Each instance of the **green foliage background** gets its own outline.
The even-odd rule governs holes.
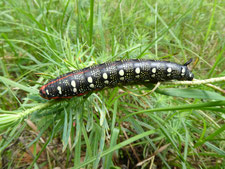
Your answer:
[[[15,160],[19,150],[40,144],[42,150],[33,152],[32,161],[24,166],[30,168],[34,166],[40,168],[47,165],[50,169],[57,166],[80,168],[97,168],[101,166],[105,168],[126,166],[131,168],[140,163],[140,168],[205,168],[225,166],[224,113],[225,98],[221,92],[204,85],[195,86],[167,85],[162,85],[152,94],[144,95],[154,87],[138,85],[122,88],[118,87],[101,91],[87,96],[58,101],[48,101],[41,98],[38,93],[38,89],[50,79],[75,69],[80,69],[95,64],[122,59],[141,58],[173,61],[181,64],[191,58],[196,60],[193,72],[197,79],[204,79],[225,76],[224,56],[225,44],[225,4],[223,0],[203,1],[183,0],[179,1],[127,0],[114,1],[106,0],[32,0],[1,0],[0,5],[0,125],[1,136],[0,140],[1,166],[8,168],[13,167],[18,168],[24,165],[20,160]],[[43,162],[38,162],[41,152],[45,152],[50,146],[52,154]],[[213,84],[221,89],[225,89],[225,82]],[[36,125],[36,136],[29,127]],[[22,139],[27,141],[23,144],[18,144]],[[56,139],[60,141],[55,144]],[[40,140],[44,138],[44,143]]]

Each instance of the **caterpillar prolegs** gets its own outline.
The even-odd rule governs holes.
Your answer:
[[[182,65],[176,63],[165,61],[147,60],[133,59],[128,60],[116,61],[115,62],[105,63],[85,68],[80,70],[76,70],[60,76],[57,78],[50,81],[44,85],[40,89],[40,94],[43,98],[47,99],[70,98],[74,96],[79,96],[87,94],[89,92],[102,89],[105,87],[114,87],[119,84],[123,85],[130,84],[152,83],[156,83],[161,81],[176,80],[193,80],[194,75],[190,71],[186,66],[191,63],[192,59]]]

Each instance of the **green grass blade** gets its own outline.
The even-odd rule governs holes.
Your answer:
[[[112,136],[110,140],[110,147],[108,148],[111,148],[115,146],[116,146],[118,137],[119,135],[119,129],[115,128],[114,128],[112,132]],[[104,168],[109,169],[112,165],[112,157],[114,152],[109,153],[108,155],[106,155],[104,164]]]
[[[164,111],[182,110],[199,109],[209,107],[219,106],[223,106],[225,105],[225,101],[211,101],[211,102],[196,104],[189,104],[181,106],[177,106],[161,108],[150,109],[136,112],[132,113],[131,113],[127,115],[121,119],[120,120],[120,121],[124,121],[127,118],[131,116],[133,116],[139,114],[155,112]]]
[[[29,93],[36,94],[40,93],[39,92],[37,89],[25,86],[21,84],[16,82],[4,77],[0,76],[0,80],[4,83],[5,83],[15,88],[18,88],[25,91]]]
[[[89,46],[92,46],[93,41],[92,43],[93,39],[93,31],[94,17],[94,0],[90,0],[90,11],[89,26],[89,32],[90,30],[89,35],[90,39],[89,40]]]
[[[217,66],[222,59],[224,55],[225,47],[225,46],[224,46],[220,53],[216,56],[216,60],[214,64],[213,65],[213,66],[209,72],[208,78],[212,78],[211,77]]]
[[[200,141],[196,143],[195,147],[199,147],[200,146],[206,142],[210,140],[213,140],[214,138],[215,137],[224,132],[225,132],[225,123],[224,125],[211,134],[205,138],[200,140]],[[222,139],[224,139],[223,137]]]
[[[131,144],[129,143],[135,142],[135,141],[150,135],[154,133],[154,131],[150,131],[152,130],[148,131],[147,131],[133,137],[116,145],[115,146],[104,151],[102,153],[100,156],[100,157],[104,157],[104,156],[117,150],[125,146]],[[80,165],[72,168],[77,169],[78,169],[85,166],[89,164],[95,160],[96,160],[97,156],[95,156],[91,158]]]
[[[225,100],[225,97],[215,92],[208,91],[204,90],[194,89],[181,89],[171,88],[167,88],[165,89],[157,89],[156,92],[158,92],[158,93],[170,96],[173,96],[187,98],[206,99],[213,100]]]
[[[218,154],[222,156],[225,156],[225,151],[219,148],[213,144],[212,144],[209,142],[205,142],[204,144],[212,150],[216,152]]]
[[[207,31],[204,39],[205,42],[205,44],[209,36],[210,32],[212,28],[212,26],[214,22],[214,18],[217,4],[217,0],[214,0],[212,13],[211,16]]]
[[[63,134],[62,138],[63,144],[63,152],[64,152],[68,144],[68,137],[70,136],[66,135],[69,133],[67,133],[69,125],[68,127],[68,114],[66,109],[64,107],[64,121]]]

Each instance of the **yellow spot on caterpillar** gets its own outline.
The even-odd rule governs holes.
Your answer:
[[[87,79],[89,83],[92,83],[93,81],[92,77],[88,77],[88,79]]]
[[[124,70],[120,70],[119,73],[120,76],[124,76]]]
[[[152,71],[152,73],[156,73],[156,68],[153,68]]]
[[[62,94],[61,86],[58,86],[57,89],[59,92],[59,94]]]

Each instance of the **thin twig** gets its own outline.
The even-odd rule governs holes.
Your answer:
[[[32,158],[34,161],[35,158],[33,154],[29,148],[28,146],[27,148],[27,143],[25,141],[22,137],[17,138],[19,139],[19,140],[23,145],[25,147],[26,151]],[[39,169],[40,167],[38,163],[37,162],[36,164],[38,167]]]
[[[34,123],[28,119],[25,119],[25,120],[29,127],[30,126],[32,128],[36,136],[38,136],[40,132]],[[58,157],[56,156],[55,155],[47,145],[46,148],[48,152],[49,152],[50,156],[54,158],[59,166],[63,169],[65,168],[59,161]],[[45,140],[41,137],[40,136],[40,141],[44,144],[45,144]]]
[[[224,94],[225,94],[225,90],[224,90],[217,86],[210,84],[206,84],[207,86],[212,88]]]
[[[142,97],[143,96],[150,95],[160,86],[161,82],[158,82],[155,86],[151,91],[140,95],[141,94],[136,94],[125,87],[124,86],[120,86],[121,89],[122,87],[122,89],[130,94],[131,94],[137,97]]]
[[[162,84],[169,84],[184,85],[197,85],[206,84],[210,83],[223,82],[225,81],[225,77],[220,77],[216,78],[212,78],[210,79],[200,80],[195,79],[192,81],[176,81],[166,82],[162,82]]]
[[[143,96],[150,95],[151,94],[160,86],[161,82],[158,82],[155,86],[151,91],[147,93],[142,95]]]
[[[168,144],[167,144],[163,146],[158,149],[148,158],[138,163],[136,166],[141,166],[145,163],[153,158],[158,154],[165,150],[169,145],[170,147],[170,143]]]
[[[135,156],[139,163],[141,161],[137,154],[137,153],[133,147],[132,144],[130,144],[128,145],[132,148],[131,149],[133,152]],[[129,139],[128,135],[126,134],[125,130],[122,130],[127,140],[128,139]],[[123,128],[122,124],[121,127]]]
[[[212,83],[221,82],[225,82],[225,77],[220,77],[218,78],[213,78],[209,79],[201,80],[194,79],[193,81],[176,81],[166,82],[162,82],[162,84],[166,84],[171,85],[171,84],[176,85],[201,85],[203,84],[214,89],[215,90],[221,92],[223,94],[225,94],[225,90],[224,90],[217,86],[210,84]]]

